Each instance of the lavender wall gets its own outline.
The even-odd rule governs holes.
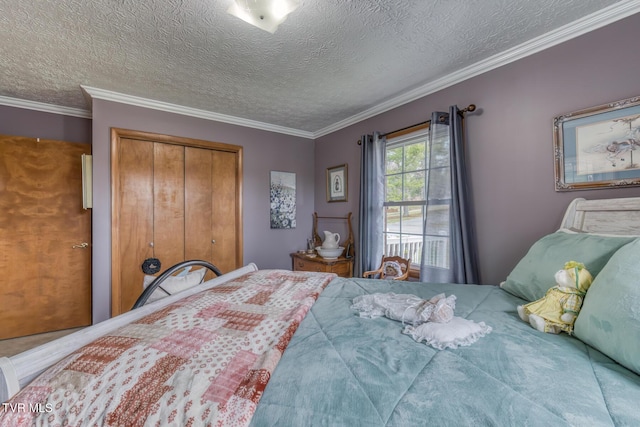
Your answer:
[[[467,143],[478,239],[481,283],[496,284],[502,281],[535,240],[557,229],[567,204],[574,198],[607,198],[640,196],[640,188],[611,189],[558,193],[554,190],[552,139],[552,119],[561,114],[640,94],[640,55],[636,55],[640,24],[640,15],[636,15],[521,60],[494,70],[318,139],[315,145],[315,209],[321,214],[326,215],[358,210],[360,148],[356,143],[361,134],[377,131],[386,132],[427,120],[431,111],[445,109],[454,103],[463,108],[472,102],[479,107],[479,112],[467,116]],[[349,200],[345,203],[326,203],[324,178],[325,168],[345,162],[349,164]]]
[[[261,268],[291,268],[290,252],[303,248],[311,230],[314,199],[314,146],[311,140],[169,113],[99,100],[94,100],[93,105],[93,154],[94,166],[93,253],[94,258],[93,279],[94,323],[110,318],[110,253],[111,249],[110,230],[111,225],[110,182],[110,128],[114,127],[151,132],[239,145],[243,147],[243,205],[244,263],[254,262]],[[271,170],[295,172],[297,180],[297,228],[288,230],[271,230],[269,220],[269,182]]]
[[[91,143],[91,120],[87,119],[12,107],[4,106],[0,106],[0,134],[7,135],[28,137],[57,140],[80,143]]]

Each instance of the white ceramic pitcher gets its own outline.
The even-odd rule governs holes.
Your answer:
[[[324,249],[333,249],[338,248],[339,243],[340,239],[340,235],[337,233],[333,233],[328,231],[324,231],[325,237],[325,238],[321,247]]]

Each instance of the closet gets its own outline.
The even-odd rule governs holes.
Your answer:
[[[161,262],[161,271],[183,260],[200,259],[213,263],[224,273],[240,267],[242,263],[242,224],[241,203],[242,181],[242,147],[220,143],[112,128],[111,143],[112,210],[112,316],[129,311],[142,291],[143,276],[142,265],[146,259],[155,258]]]

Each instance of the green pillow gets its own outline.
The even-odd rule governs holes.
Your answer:
[[[637,257],[640,252],[640,238],[617,251],[595,279],[588,290],[573,330],[573,334],[582,341],[599,350],[617,362],[640,375],[640,264]]]
[[[562,269],[565,263],[572,260],[583,263],[592,275],[594,279],[613,254],[620,248],[635,239],[634,237],[616,237],[559,231],[541,238],[534,244],[501,285],[503,289],[514,295],[529,301],[534,301],[543,297],[548,289],[556,285],[554,276],[557,271]]]
[[[574,335],[584,342],[592,346],[634,372],[640,374],[640,264],[637,259],[640,252],[640,238],[622,248],[614,254],[593,282],[587,293],[580,312],[574,326]]]

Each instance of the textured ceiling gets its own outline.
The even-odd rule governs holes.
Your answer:
[[[82,85],[308,132],[317,132],[412,90],[559,28],[616,3],[611,0],[303,0],[301,5],[273,35],[258,29],[226,13],[230,0],[0,0],[0,96],[86,110],[90,108],[81,90]]]

